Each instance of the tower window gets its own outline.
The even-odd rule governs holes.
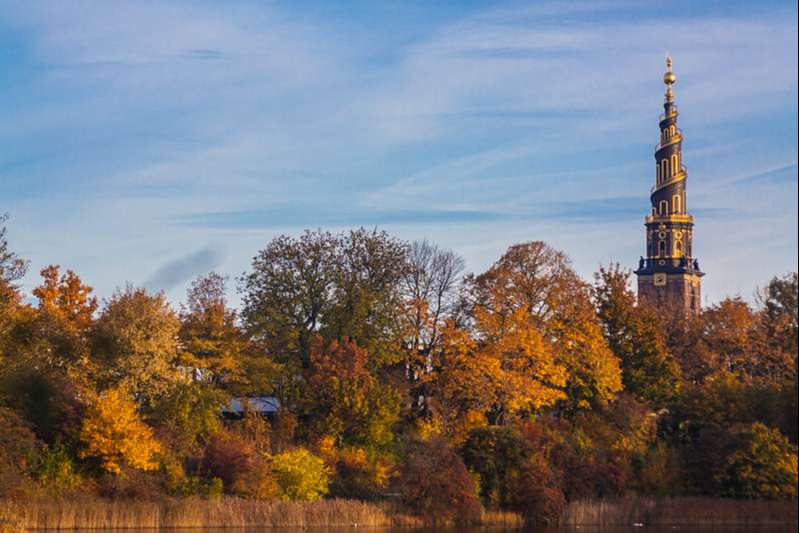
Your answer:
[[[679,194],[677,194],[673,196],[672,207],[672,211],[675,213],[680,213],[681,211],[681,199]]]
[[[661,176],[664,181],[667,178],[668,174],[668,159],[663,159],[661,163],[662,166],[661,171]]]
[[[661,215],[668,215],[669,212],[668,203],[666,200],[661,200],[659,206],[659,210]]]
[[[666,244],[665,240],[660,240],[659,243],[658,256],[661,257],[665,257],[666,255]]]
[[[678,158],[677,154],[673,154],[671,157],[671,167],[672,167],[671,171],[672,175],[679,173]]]

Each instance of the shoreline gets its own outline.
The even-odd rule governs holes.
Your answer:
[[[314,502],[258,501],[229,497],[215,499],[184,498],[161,501],[83,499],[75,500],[0,500],[0,533],[14,533],[37,530],[246,528],[250,527],[347,528],[355,527],[416,529],[432,525],[393,504],[333,499]],[[769,526],[792,525],[797,523],[797,501],[737,500],[716,498],[688,497],[662,499],[632,497],[619,499],[574,501],[567,506],[558,526],[568,528],[630,526],[637,524],[648,526]],[[475,526],[517,528],[525,525],[521,514],[499,511],[484,511],[480,522]]]

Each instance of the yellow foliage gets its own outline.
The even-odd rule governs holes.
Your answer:
[[[79,453],[82,458],[93,457],[99,459],[104,469],[109,472],[120,474],[123,465],[142,470],[154,470],[159,466],[154,456],[160,452],[160,445],[153,435],[152,429],[141,421],[136,409],[136,404],[119,391],[111,389],[96,397],[87,410],[83,423],[80,436],[85,448]]]

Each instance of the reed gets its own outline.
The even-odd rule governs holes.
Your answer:
[[[685,497],[656,500],[651,498],[631,497],[611,500],[582,500],[572,502],[568,505],[560,524],[570,526],[628,526],[634,524],[679,526],[684,525],[772,525],[797,523],[797,501],[738,500],[706,497]]]
[[[10,501],[0,502],[0,517],[5,516],[10,523],[18,524],[28,530],[43,529],[65,530],[82,529],[120,529],[272,526],[277,527],[358,526],[376,527],[393,525],[392,519],[378,507],[365,502],[332,499],[315,502],[256,501],[225,497],[211,500],[193,498],[160,502],[116,501],[89,500],[85,501],[20,502]]]

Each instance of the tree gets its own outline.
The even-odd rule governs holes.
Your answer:
[[[470,470],[476,473],[479,478],[480,495],[485,506],[497,507],[510,508],[515,500],[518,478],[530,463],[533,453],[532,445],[514,428],[497,426],[474,429],[460,449],[464,462]]]
[[[10,288],[14,287],[13,283],[24,276],[28,267],[28,262],[17,255],[9,249],[8,244],[6,223],[8,219],[8,214],[0,214],[0,288],[5,287]]]
[[[66,373],[83,374],[89,351],[89,338],[97,303],[96,298],[91,295],[92,288],[84,284],[78,275],[71,270],[62,275],[58,265],[51,265],[41,270],[42,283],[32,291],[39,301],[35,312],[20,313],[15,325],[13,336],[16,340],[15,352],[17,361],[26,361],[41,368],[56,369]]]
[[[176,367],[180,322],[161,292],[151,296],[145,290],[129,286],[123,291],[116,291],[110,300],[106,302],[102,313],[96,323],[93,334],[93,356],[98,366],[98,378],[101,385],[109,387],[118,386],[139,400],[148,402],[167,392],[175,383],[183,379]]]
[[[403,309],[402,284],[407,266],[406,260],[407,244],[381,231],[359,228],[341,237],[335,279],[332,305],[320,328],[320,333],[326,338],[332,340],[352,339],[369,352],[372,366],[376,369],[399,362],[402,358],[401,344],[404,336],[404,330],[401,318]]]
[[[404,305],[404,315],[408,331],[405,343],[408,354],[408,369],[414,379],[428,370],[430,353],[440,344],[443,329],[447,319],[451,318],[457,304],[457,291],[460,276],[464,268],[464,260],[452,251],[441,249],[425,240],[413,242],[409,247],[407,256],[408,264],[403,277]]]
[[[653,309],[643,305],[635,306],[635,294],[629,288],[630,270],[624,270],[616,263],[607,268],[603,267],[595,274],[593,295],[598,315],[608,344],[621,363],[623,388],[654,407],[663,407],[673,400],[679,389],[679,367],[668,352],[657,315]]]
[[[756,367],[758,377],[777,383],[796,379],[797,357],[799,350],[799,325],[797,321],[797,302],[799,298],[799,281],[796,272],[773,278],[760,296],[763,307],[759,314],[759,334],[761,339],[760,354]]]
[[[443,440],[435,439],[428,442],[417,443],[413,446],[404,466],[401,478],[401,492],[404,502],[417,514],[434,523],[443,524],[453,523],[466,524],[475,522],[480,518],[481,507],[475,491],[475,482],[458,454],[448,448]]]
[[[172,444],[179,453],[190,455],[198,455],[200,451],[216,433],[222,429],[222,421],[220,415],[220,407],[229,403],[229,398],[211,384],[205,383],[186,383],[177,385],[158,401],[154,408],[154,417],[157,421],[161,432],[169,435]]]
[[[310,367],[311,341],[320,328],[323,318],[330,309],[339,253],[340,239],[327,232],[314,232],[306,231],[298,240],[284,235],[274,239],[253,259],[251,272],[241,277],[241,288],[243,304],[242,317],[247,330],[261,343],[269,355],[277,361],[288,364],[292,369],[306,369]]]
[[[22,301],[22,297],[15,282],[23,277],[27,271],[28,263],[9,249],[7,237],[7,229],[5,224],[8,219],[8,214],[0,214],[0,362],[3,361],[9,341],[8,337],[14,325],[25,310]]]
[[[281,496],[285,499],[292,500],[315,501],[326,494],[329,489],[329,479],[330,471],[325,465],[324,460],[304,448],[298,448],[273,456],[271,460],[271,466],[280,487]]]
[[[389,385],[380,383],[369,371],[369,353],[352,341],[331,341],[330,346],[325,346],[322,338],[317,336],[312,349],[312,369],[307,381],[309,390],[307,397],[306,415],[311,433],[317,437],[328,435],[338,441],[356,445],[385,446],[392,441],[391,426],[398,420],[399,402]]]
[[[539,329],[543,338],[549,342],[555,355],[555,361],[567,369],[566,398],[563,403],[566,413],[609,401],[622,387],[619,362],[609,348],[604,338],[590,299],[590,289],[571,268],[567,256],[539,241],[513,245],[489,270],[478,276],[469,276],[465,279],[467,300],[473,317],[475,310],[483,308],[500,321],[521,310],[533,326]]]
[[[721,483],[726,496],[743,498],[789,499],[797,497],[797,447],[789,442],[778,430],[757,422],[748,426],[738,427],[733,430],[736,442],[733,450],[726,458],[720,472],[715,475]]]
[[[203,374],[204,379],[209,380],[218,385],[241,382],[245,379],[243,361],[248,354],[248,341],[236,324],[237,316],[235,311],[228,308],[225,293],[226,279],[214,272],[194,280],[187,292],[187,302],[180,313],[181,325],[179,336],[181,345],[181,359],[184,364],[199,369]]]
[[[84,447],[80,452],[81,458],[95,458],[99,460],[102,468],[108,472],[119,474],[124,466],[142,470],[154,470],[159,466],[155,456],[161,449],[158,441],[154,438],[152,429],[140,420],[135,403],[124,393],[115,389],[110,389],[92,399],[86,411],[80,436]]]

